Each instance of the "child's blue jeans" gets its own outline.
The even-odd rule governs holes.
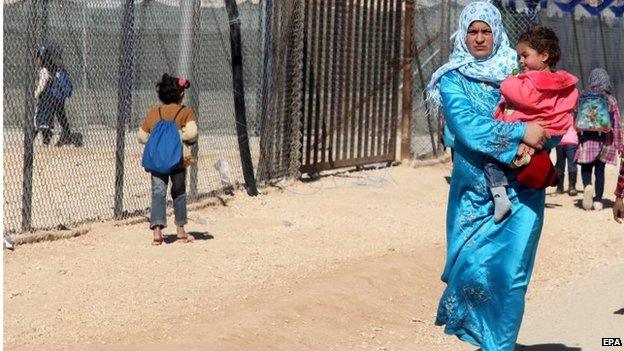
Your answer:
[[[567,161],[567,166],[568,174],[577,174],[577,166],[574,160],[577,149],[577,145],[557,145],[556,148],[556,162],[555,167],[558,175],[563,176],[565,172],[566,159]]]
[[[187,213],[186,178],[186,169],[176,170],[170,174],[165,174],[151,173],[151,188],[152,194],[151,198],[150,229],[154,229],[156,226],[167,227],[166,208],[167,203],[166,196],[168,181],[170,178],[172,185],[171,190],[171,194],[173,201],[175,224],[178,226],[183,226],[188,223]]]

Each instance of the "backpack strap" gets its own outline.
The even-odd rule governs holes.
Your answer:
[[[173,121],[176,121],[177,118],[180,113],[185,107],[184,105],[180,107],[180,108],[175,115]],[[161,108],[159,105],[158,112],[160,120],[163,120],[161,112]]]
[[[186,107],[183,105],[182,105],[174,117],[174,119],[172,120],[176,121],[176,119],[181,111]]]

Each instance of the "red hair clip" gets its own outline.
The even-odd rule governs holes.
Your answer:
[[[190,87],[190,84],[186,78],[182,76],[180,76],[178,80],[178,84],[180,88],[186,89]]]

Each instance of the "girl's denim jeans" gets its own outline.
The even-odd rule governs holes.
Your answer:
[[[168,184],[168,180],[171,179],[172,186],[171,189],[171,194],[173,201],[175,224],[178,226],[183,226],[188,223],[187,216],[186,176],[186,169],[174,170],[171,174],[165,174],[151,173],[151,189],[152,193],[151,200],[150,229],[153,229],[157,226],[166,227],[166,205],[167,207],[166,195]]]

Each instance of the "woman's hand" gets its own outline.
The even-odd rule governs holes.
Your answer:
[[[522,140],[529,146],[535,149],[542,149],[547,142],[550,138],[550,136],[544,129],[540,123],[536,122],[527,123],[526,130]]]
[[[624,199],[621,197],[617,197],[614,204],[613,208],[613,212],[614,220],[618,223],[622,223],[621,219],[624,219]]]

